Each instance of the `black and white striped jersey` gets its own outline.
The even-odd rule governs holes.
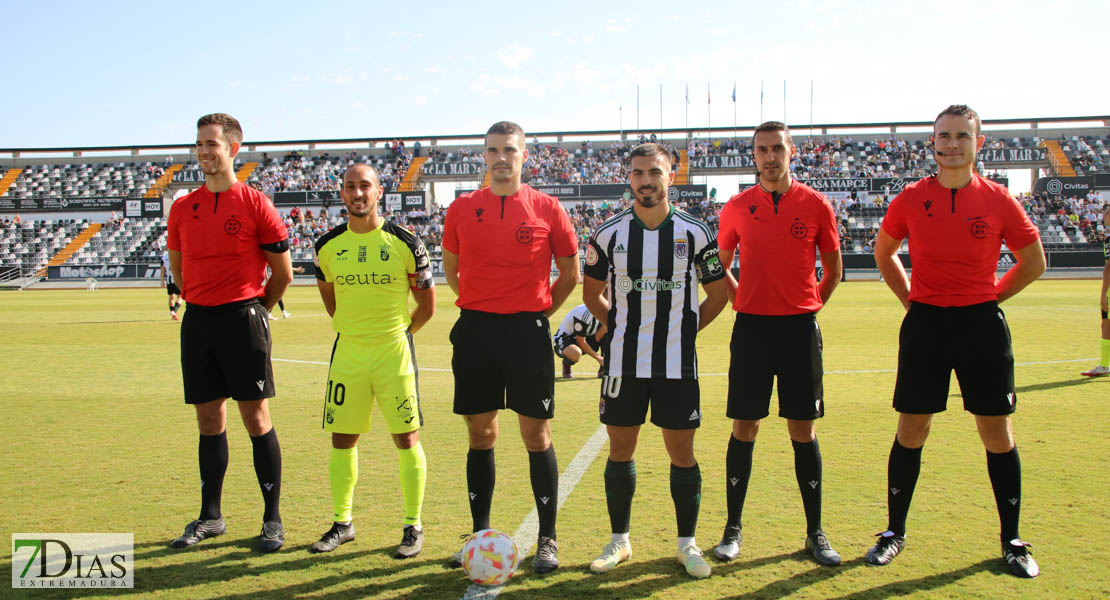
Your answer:
[[[602,324],[592,315],[584,304],[580,304],[571,310],[561,322],[555,335],[556,337],[561,335],[571,337],[577,336],[588,337],[592,336],[597,332]]]
[[[650,230],[636,217],[632,208],[622,211],[601,225],[592,236],[586,251],[585,274],[593,279],[606,281],[609,304],[608,323],[609,331],[603,344],[605,376],[672,379],[697,378],[696,336],[699,322],[698,282],[709,283],[725,277],[716,240],[706,224],[685,212],[672,207],[670,215],[657,229]]]

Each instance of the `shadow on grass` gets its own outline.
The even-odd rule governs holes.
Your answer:
[[[698,580],[690,578],[672,555],[647,561],[639,561],[635,558],[612,571],[602,574],[591,573],[586,564],[560,567],[559,574],[564,578],[540,589],[522,586],[514,589],[513,582],[504,588],[499,596],[503,599],[552,597],[619,598],[644,598],[665,590],[680,590],[687,585],[697,585]],[[712,578],[727,576],[731,573],[763,566],[792,558],[795,554],[782,554],[748,561],[739,561],[723,564],[710,560],[713,571]],[[523,574],[529,578],[541,577],[529,571]],[[573,579],[564,579],[569,574],[580,577]]]
[[[1065,380],[1020,386],[1016,387],[1015,391],[1019,393],[1032,392],[1075,386],[1087,385],[1094,381],[1101,379],[1100,377],[1085,377],[1081,379],[1075,378],[1070,378]],[[958,391],[949,395],[949,398],[961,398],[962,394]]]
[[[161,592],[186,597],[190,594],[183,588],[196,588],[207,591],[207,586],[246,577],[265,577],[274,582],[281,582],[283,572],[295,573],[307,569],[364,560],[371,555],[393,556],[394,546],[374,548],[359,551],[327,554],[309,553],[310,542],[294,546],[288,545],[276,554],[264,555],[254,550],[257,536],[216,542],[210,541],[188,549],[173,549],[160,542],[137,543],[135,555],[136,567],[135,587],[131,589],[113,589],[112,594],[145,596]],[[359,571],[355,570],[313,579],[284,587],[276,587],[266,592],[266,597],[291,597],[319,591],[329,586],[347,582],[354,578],[383,578],[381,589],[395,588],[401,585],[392,579],[402,569],[440,563],[440,558],[420,561],[400,561],[387,567]],[[164,557],[178,554],[181,559],[155,566],[144,566],[141,560]],[[84,597],[103,594],[104,590],[90,589],[84,592],[66,589],[65,597]],[[441,598],[447,575],[440,579],[421,570],[418,577],[436,581]],[[228,594],[220,597],[241,600],[258,598],[260,592],[253,591],[237,594]],[[450,580],[457,580],[461,591],[466,581],[460,570],[450,573]],[[336,594],[345,597],[357,594],[349,589]],[[197,560],[197,553],[212,555]],[[258,562],[271,557],[274,562]]]
[[[834,598],[828,600],[873,600],[920,593],[947,586],[963,578],[983,572],[990,572],[1001,575],[1009,575],[1009,571],[1004,562],[999,559],[987,559],[963,568],[909,580],[904,580],[893,582],[866,590],[852,593]]]
[[[747,590],[740,594],[729,598],[778,598],[791,595],[809,586],[841,575],[849,570],[862,566],[864,562],[862,557],[845,562],[838,566],[823,566],[812,563],[812,559],[805,550],[780,556],[784,558],[794,557],[800,560],[809,562],[814,565],[810,570],[796,574],[786,579],[768,584],[761,588],[753,590]]]

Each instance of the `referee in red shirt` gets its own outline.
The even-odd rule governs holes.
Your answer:
[[[195,407],[200,437],[198,447],[202,498],[200,514],[171,545],[180,549],[226,532],[220,506],[223,479],[228,463],[225,404],[228,397],[236,399],[239,413],[252,441],[254,465],[265,504],[262,531],[257,547],[260,552],[274,552],[284,545],[284,532],[279,511],[281,480],[281,452],[268,410],[268,399],[275,395],[270,355],[271,338],[268,326],[268,312],[281,298],[292,279],[287,230],[268,196],[236,180],[234,161],[242,141],[242,129],[237,119],[219,112],[198,119],[196,149],[198,163],[205,176],[205,185],[175,202],[170,209],[167,242],[171,271],[188,306],[181,327],[181,359],[185,401]],[[267,264],[274,272],[264,285]]]
[[[841,257],[834,211],[825,197],[790,177],[790,160],[797,153],[787,126],[774,120],[756,127],[753,140],[753,157],[758,173],[758,184],[731,198],[721,212],[718,239],[722,264],[730,267],[734,253],[739,249],[739,275],[733,307],[737,312],[731,340],[727,416],[734,420],[726,457],[726,494],[728,514],[724,534],[713,554],[726,561],[737,557],[742,540],[741,516],[751,472],[752,454],[761,419],[767,417],[774,379],[778,380],[779,416],[786,419],[795,457],[795,470],[807,523],[806,548],[821,565],[838,565],[842,559],[829,544],[821,525],[822,460],[815,431],[815,419],[824,416],[822,339],[816,316],[838,285],[841,271]],[[819,253],[825,276],[817,283],[815,259]]]
[[[555,525],[558,502],[558,469],[549,429],[554,413],[554,361],[548,317],[562,304],[579,281],[578,242],[569,218],[557,200],[521,183],[521,170],[527,155],[525,133],[519,125],[502,120],[489,128],[485,138],[485,162],[491,173],[491,186],[457,198],[446,212],[443,245],[444,270],[448,284],[457,293],[460,316],[449,335],[453,345],[454,413],[463,415],[468,427],[470,447],[467,459],[467,481],[474,532],[491,527],[489,515],[495,479],[494,445],[498,435],[498,410],[506,408],[516,411],[524,444],[529,453],[530,475],[539,521],[539,536],[532,568],[542,574],[558,567]],[[550,279],[552,257],[560,274],[553,284]],[[452,561],[461,565],[460,553]]]
[[[891,202],[878,235],[874,256],[884,280],[907,310],[900,332],[897,378],[893,404],[900,417],[888,464],[888,528],[864,557],[869,566],[888,565],[904,547],[907,514],[920,469],[922,448],[930,430],[933,414],[945,411],[952,370],[956,371],[965,410],[973,414],[987,454],[987,465],[1000,519],[1002,554],[1014,576],[1037,577],[1039,569],[1018,533],[1021,492],[1020,462],[1009,419],[1016,407],[1011,336],[999,303],[1016,294],[1044,273],[1045,258],[1036,227],[1007,189],[974,173],[975,158],[984,141],[977,113],[965,105],[952,105],[935,119],[933,141],[939,173],[909,186]],[[1018,261],[999,281],[995,276],[1003,242]],[[896,253],[907,236],[912,266],[912,283]]]

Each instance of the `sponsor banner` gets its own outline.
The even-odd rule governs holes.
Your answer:
[[[88,278],[105,279],[135,279],[139,278],[160,279],[160,265],[116,264],[91,264],[89,265],[65,265],[48,267],[48,279],[84,279]]]
[[[1098,189],[1110,189],[1110,173],[1101,173],[1093,175],[1095,188]]]
[[[162,198],[154,199],[146,198],[142,200],[141,217],[161,217],[164,213]]]
[[[699,156],[689,159],[689,169],[755,169],[753,158],[749,155],[737,155],[733,156],[725,155],[717,155],[713,156]]]
[[[326,204],[333,205],[337,205],[342,203],[338,190],[316,190],[312,191],[290,191],[274,192],[272,199],[275,206],[287,206],[320,205]]]
[[[426,201],[425,192],[421,191],[416,192],[402,192],[402,206],[404,210],[424,210],[426,206]]]
[[[384,194],[383,199],[384,207],[391,212],[401,210],[402,206],[402,194],[398,192],[389,192]]]
[[[868,178],[845,178],[841,179],[799,179],[800,182],[820,192],[840,191],[849,192],[855,191],[862,192],[867,192],[871,191],[871,180]]]
[[[1047,162],[1047,148],[1002,148],[1000,149],[985,149],[979,152],[979,159],[988,165],[995,163],[1038,163]]]
[[[668,190],[668,198],[671,203],[699,203],[707,198],[708,194],[706,185],[672,185]]]
[[[12,587],[16,589],[75,589],[134,588],[134,546],[132,533],[12,533]]]
[[[124,209],[123,216],[129,218],[137,218],[142,216],[142,199],[129,199],[124,202]]]
[[[48,211],[52,212],[71,211],[123,211],[125,207],[125,201],[138,199],[122,197],[99,197],[46,197],[22,198],[0,197],[0,212],[13,211]]]
[[[173,177],[173,182],[178,183],[203,183],[205,179],[203,172],[198,169],[183,169],[176,172]]]
[[[545,185],[532,185],[534,189],[562,200],[591,200],[616,199],[624,196],[626,192],[631,196],[631,188],[626,184]],[[707,185],[672,185],[668,191],[668,197],[671,202],[684,201],[701,201],[708,196]]]
[[[906,186],[922,179],[918,177],[900,177],[898,178],[870,178],[870,191],[891,194],[897,194],[904,190]]]
[[[472,178],[479,178],[482,174],[484,164],[480,162],[427,162],[421,167],[422,175],[427,176],[448,176]]]
[[[1094,189],[1094,177],[1045,177],[1037,180],[1033,190],[1038,193],[1046,192],[1051,196],[1073,197],[1071,196],[1082,197]]]

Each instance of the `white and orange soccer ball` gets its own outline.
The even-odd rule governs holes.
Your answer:
[[[517,546],[510,536],[498,530],[486,529],[472,534],[464,544],[462,552],[462,566],[469,579],[477,584],[491,586],[505,584],[515,573],[520,561],[520,557]]]

